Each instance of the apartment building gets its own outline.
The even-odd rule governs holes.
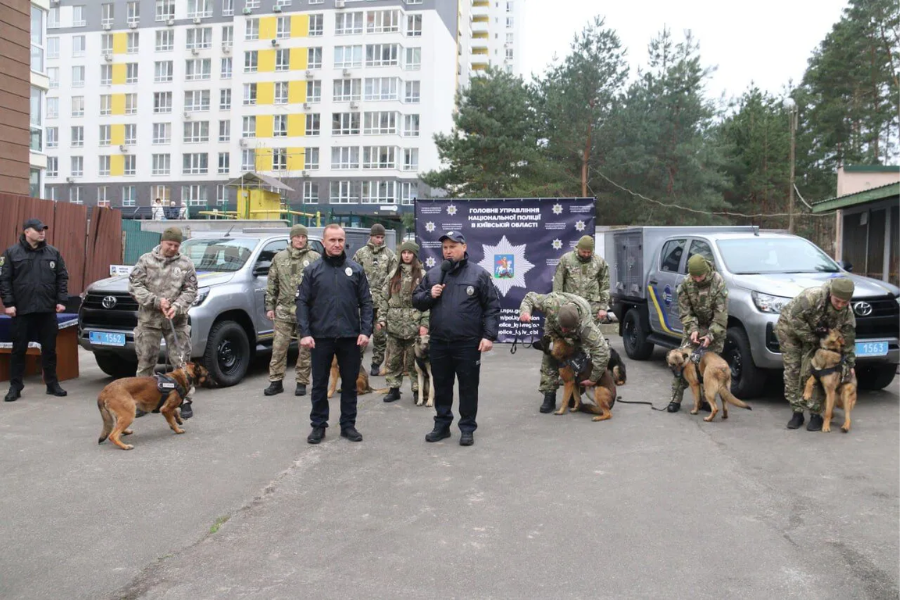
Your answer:
[[[459,47],[460,63],[459,67],[460,83],[466,85],[470,77],[476,76],[490,66],[521,76],[521,30],[524,22],[525,0],[461,0],[460,5]]]
[[[121,207],[126,212],[149,206],[153,198],[180,201],[199,210],[234,206],[235,191],[224,183],[248,170],[274,176],[296,191],[285,195],[293,206],[335,215],[395,215],[412,207],[413,198],[429,194],[417,174],[440,166],[432,134],[450,130],[458,75],[460,10],[456,0],[110,0],[50,0],[46,54],[49,82],[44,123],[47,196],[56,200]]]

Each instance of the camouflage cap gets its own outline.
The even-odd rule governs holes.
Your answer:
[[[415,257],[418,257],[419,250],[419,246],[414,241],[408,240],[400,245],[399,252],[409,251],[413,253]]]
[[[557,319],[560,326],[566,329],[574,329],[578,324],[580,320],[580,316],[577,308],[575,304],[569,303],[560,307],[558,312]]]
[[[584,250],[593,251],[595,246],[593,237],[587,235],[583,235],[579,240],[576,245],[577,250]]]
[[[853,280],[846,277],[835,278],[831,283],[831,294],[837,298],[846,301],[850,301],[852,297],[855,287]]]
[[[181,229],[177,227],[168,227],[163,233],[161,237],[161,241],[169,241],[176,242],[180,244],[183,240],[183,235]]]
[[[707,260],[702,255],[696,254],[690,258],[688,262],[688,271],[691,276],[702,276],[708,274],[710,271],[710,266]]]
[[[304,225],[298,224],[292,227],[290,231],[290,237],[292,238],[300,236],[308,236],[308,230]]]
[[[370,236],[382,236],[386,235],[386,231],[383,225],[377,223],[371,226],[370,232]]]

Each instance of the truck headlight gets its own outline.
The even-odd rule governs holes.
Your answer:
[[[787,298],[760,293],[755,291],[751,291],[752,298],[758,310],[764,313],[779,314],[784,307],[791,299]]]
[[[192,306],[198,306],[202,304],[205,300],[209,294],[211,288],[205,287],[207,288],[200,288],[194,301]]]

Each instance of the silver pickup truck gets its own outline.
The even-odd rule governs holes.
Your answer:
[[[809,241],[789,234],[759,231],[757,227],[633,227],[606,234],[606,255],[609,261],[613,310],[619,320],[623,344],[629,357],[638,360],[648,360],[656,344],[670,349],[680,343],[682,329],[676,295],[677,287],[686,275],[688,258],[699,253],[710,260],[724,279],[729,292],[729,311],[727,337],[723,355],[732,368],[732,391],[740,398],[751,398],[761,394],[768,374],[783,368],[780,350],[774,330],[781,308],[803,289],[821,285],[829,279],[843,275],[854,279],[856,289],[851,303],[857,322],[857,373],[861,389],[883,389],[894,379],[900,355],[900,289],[885,282],[853,275]]]
[[[232,386],[243,379],[256,352],[270,351],[273,337],[273,324],[265,315],[265,294],[268,272],[273,256],[289,244],[289,229],[280,230],[258,230],[246,229],[240,233],[210,232],[196,235],[182,244],[180,252],[191,259],[197,272],[199,287],[197,299],[189,312],[193,358],[201,360],[209,370],[212,379],[218,386]],[[137,304],[128,292],[128,275],[121,275],[94,282],[83,294],[79,317],[79,342],[82,347],[93,352],[100,368],[113,377],[134,376],[137,364],[133,332],[137,322]],[[323,253],[320,238],[310,236],[309,244],[313,250]],[[164,341],[160,356],[160,362],[165,360]]]

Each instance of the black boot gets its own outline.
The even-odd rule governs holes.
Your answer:
[[[389,392],[384,396],[384,402],[393,402],[399,400],[401,395],[399,388],[390,388]]]
[[[787,425],[787,429],[798,429],[805,421],[803,412],[794,412],[791,419]]]
[[[325,436],[325,427],[316,427],[312,429],[312,430],[307,439],[309,444],[319,444]]]
[[[810,416],[810,420],[807,426],[807,431],[821,431],[823,426],[823,417],[819,414],[812,413]]]
[[[675,413],[679,411],[680,409],[681,403],[679,402],[671,401],[667,407],[667,411],[671,413]]]
[[[434,429],[430,433],[426,434],[425,438],[426,442],[432,443],[437,442],[443,439],[451,437],[451,433],[448,427],[444,427],[439,425],[435,425]]]
[[[5,402],[11,402],[15,401],[21,397],[21,391],[17,388],[10,388],[4,399]]]
[[[354,426],[349,426],[342,429],[340,435],[345,438],[352,442],[360,442],[363,440],[363,436],[358,432]]]
[[[703,400],[705,401],[701,401],[700,407],[700,411],[707,412],[711,412],[711,407],[710,405],[707,401]]]
[[[297,383],[295,391],[295,396],[305,396],[307,392],[307,388],[306,384],[298,383]]]
[[[545,392],[543,402],[539,410],[542,413],[550,413],[556,409],[556,396],[555,392]]]
[[[192,407],[192,401],[188,400],[184,400],[182,404],[180,409],[181,417],[186,420],[192,418],[193,414]]]
[[[279,380],[280,381],[271,381],[269,386],[264,390],[264,396],[271,396],[285,392],[284,391],[283,382]]]
[[[53,382],[46,385],[46,394],[55,396],[59,397],[63,397],[67,396],[67,392],[61,388],[58,382]]]

